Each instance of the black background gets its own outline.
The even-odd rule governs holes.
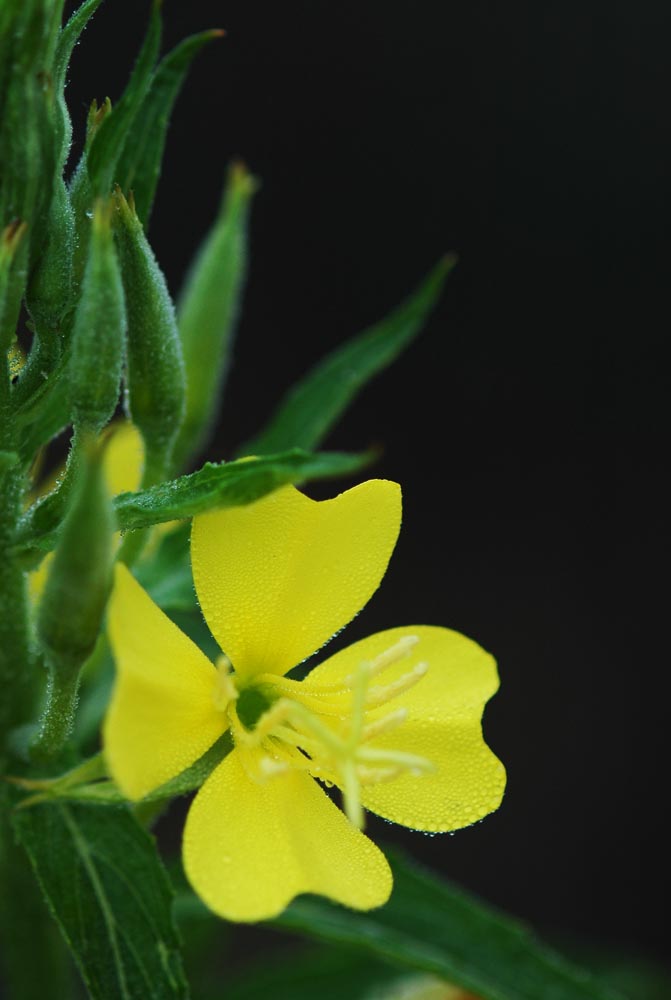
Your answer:
[[[263,182],[253,210],[250,278],[220,429],[209,456],[224,457],[261,425],[285,388],[325,352],[396,305],[446,249],[459,251],[460,263],[424,334],[403,359],[367,389],[327,442],[331,448],[385,447],[374,474],[400,480],[406,501],[402,536],[382,588],[346,634],[347,640],[395,624],[422,622],[450,625],[475,638],[498,657],[503,686],[484,716],[487,739],[510,771],[507,795],[498,814],[452,837],[426,838],[372,822],[372,834],[395,838],[436,869],[549,932],[561,932],[663,956],[667,946],[663,891],[667,867],[667,501],[661,488],[667,459],[667,371],[660,354],[669,323],[669,7],[657,4],[416,0],[306,0],[173,3],[165,8],[167,45],[193,30],[223,26],[229,34],[200,57],[176,110],[150,236],[174,292],[214,213],[227,162],[241,156]],[[118,97],[144,29],[139,3],[107,0],[75,54],[68,94],[79,133],[90,98]]]

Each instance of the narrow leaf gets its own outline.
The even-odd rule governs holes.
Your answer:
[[[61,147],[59,153],[62,167],[69,151],[72,134],[71,122],[64,95],[68,67],[73,50],[90,19],[101,4],[102,0],[85,0],[72,15],[60,33],[55,53],[52,73],[53,79],[53,88],[60,118],[58,127],[61,132]]]
[[[130,129],[148,91],[160,45],[162,26],[160,11],[160,0],[153,0],[148,30],[130,79],[122,97],[103,121],[95,135],[87,156],[87,169],[93,195],[108,194],[115,178],[116,168]]]
[[[55,54],[53,68],[53,78],[54,88],[60,90],[64,87],[68,65],[74,48],[88,22],[103,0],[85,0],[71,16],[60,33]]]
[[[386,318],[347,342],[324,359],[300,382],[291,388],[267,426],[258,436],[240,449],[239,454],[268,454],[291,447],[313,448],[318,446],[364,385],[374,376],[394,361],[420,331],[431,309],[437,301],[446,278],[456,263],[456,257],[447,256],[438,263],[415,293]]]
[[[295,449],[278,455],[236,461],[222,464],[206,463],[199,471],[136,493],[125,493],[117,497],[115,504],[119,527],[124,530],[145,528],[158,523],[193,516],[209,509],[238,506],[248,504],[284,484],[302,482],[308,479],[335,477],[348,474],[362,467],[371,456],[340,453],[325,453],[314,455]]]
[[[297,484],[308,480],[344,476],[357,471],[370,463],[374,456],[372,452],[353,454],[336,452],[311,454],[298,449],[292,449],[278,455],[239,460],[222,464],[207,463],[197,472],[136,492],[121,493],[114,501],[118,527],[123,531],[143,529],[159,523],[187,518],[212,508],[245,505],[287,483]],[[18,530],[13,551],[19,556],[37,548],[48,552],[55,546],[63,513],[57,490],[35,503],[26,514]]]
[[[127,137],[115,177],[124,192],[133,190],[137,214],[146,229],[160,174],[167,130],[174,103],[183,85],[193,59],[207,43],[223,35],[222,31],[214,29],[187,38],[174,48],[160,63],[152,79],[150,87],[140,107]]]
[[[434,974],[486,1000],[623,1000],[622,996],[587,971],[567,961],[541,943],[530,930],[465,893],[397,856],[393,856],[394,890],[390,901],[384,908],[368,913],[355,913],[316,898],[304,897],[294,902],[274,923],[278,926],[323,940],[350,946],[397,965]]]
[[[125,808],[49,802],[14,812],[14,830],[26,850],[49,906],[71,950],[93,1000],[185,1000],[189,996],[179,952],[179,945],[171,914],[172,893],[167,876],[157,856],[153,840]]]
[[[292,949],[288,955],[269,956],[263,963],[250,961],[227,985],[226,1000],[266,1000],[270,997],[278,998],[289,997],[293,1000],[341,1000],[385,1000],[395,980],[399,978],[398,969],[347,949],[322,946],[314,949],[297,952]],[[448,993],[426,994],[426,1000],[450,1000]],[[407,994],[393,990],[394,1000],[401,1000]],[[406,996],[421,1000],[424,994],[408,994]]]

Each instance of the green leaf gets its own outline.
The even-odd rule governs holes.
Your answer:
[[[246,505],[284,484],[303,482],[309,479],[332,477],[348,474],[362,467],[370,456],[341,453],[325,453],[312,455],[297,448],[278,455],[240,460],[222,464],[206,463],[199,471],[136,493],[123,493],[116,498],[115,505],[119,527],[123,530],[142,529],[159,523],[193,516],[215,507],[220,508]]]
[[[52,73],[54,89],[59,92],[64,89],[67,71],[72,52],[88,22],[103,0],[85,0],[71,16],[60,33],[55,53]]]
[[[156,60],[159,51],[162,28],[160,9],[160,0],[153,0],[148,30],[128,84],[120,100],[103,121],[96,133],[87,155],[87,165],[89,181],[94,195],[108,194],[114,181],[118,163],[131,128],[149,89]]]
[[[587,971],[567,961],[541,943],[529,929],[431,874],[393,854],[394,890],[390,901],[384,908],[366,913],[354,913],[317,898],[305,897],[296,901],[273,923],[277,926],[323,940],[353,947],[400,966],[434,974],[473,993],[484,1000],[623,1000],[622,996]]]
[[[172,890],[167,876],[157,856],[153,839],[141,828],[127,809],[55,802],[15,811],[14,820],[15,833],[27,852],[45,898],[71,950],[93,1000],[183,1000],[189,996],[183,972],[178,939],[171,917]]]
[[[598,972],[608,983],[625,993],[628,1000],[667,1000],[671,995],[671,969],[638,954],[627,951],[606,949],[589,941],[565,939],[561,941],[561,947],[575,960]]]
[[[72,134],[72,126],[65,98],[66,75],[73,50],[90,19],[103,0],[85,0],[69,19],[59,34],[52,70],[53,87],[58,118],[56,126],[60,133],[60,162],[62,166],[68,155]]]
[[[133,190],[137,213],[144,227],[147,225],[160,173],[168,125],[174,104],[184,82],[194,57],[207,43],[223,35],[222,31],[214,29],[186,38],[174,48],[160,63],[152,79],[150,87],[138,111],[128,135],[116,173],[116,179],[124,191]]]
[[[245,505],[287,483],[299,483],[314,479],[344,476],[359,471],[375,457],[371,452],[355,454],[333,452],[311,454],[296,448],[278,455],[239,460],[227,463],[207,463],[198,471],[140,491],[121,493],[114,501],[118,527],[123,531],[147,528],[160,523],[187,518],[212,508]],[[63,512],[58,490],[37,501],[26,514],[17,533],[13,554],[21,556],[36,548],[47,552],[55,547]]]
[[[239,450],[239,454],[268,454],[291,447],[313,448],[318,446],[367,381],[393,362],[420,331],[431,309],[437,301],[446,278],[456,263],[456,257],[447,256],[438,263],[415,293],[386,318],[347,342],[324,359],[300,382],[290,389],[266,428],[255,438]]]
[[[398,970],[360,954],[343,949],[321,947],[317,949],[304,950],[279,957],[270,956],[262,963],[250,963],[240,973],[227,983],[226,1000],[265,1000],[269,997],[297,1000],[341,1000],[345,997],[354,1000],[384,996],[377,989],[398,977]]]

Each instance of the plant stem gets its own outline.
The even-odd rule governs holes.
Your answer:
[[[49,676],[44,711],[40,721],[40,729],[31,747],[31,757],[36,761],[42,761],[54,757],[61,751],[72,731],[78,697],[80,674],[80,668],[63,669],[63,664],[48,664]]]
[[[0,451],[7,456],[4,467],[0,469],[0,732],[0,760],[4,756],[8,730],[24,720],[27,697],[30,691],[32,659],[25,574],[11,550],[21,509],[24,486],[24,474],[18,459],[13,464],[11,458],[16,446],[15,426],[11,409],[10,381],[7,360],[4,355],[0,360]]]

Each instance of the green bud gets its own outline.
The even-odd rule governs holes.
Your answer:
[[[49,674],[45,709],[33,747],[34,757],[48,757],[58,753],[72,730],[81,668],[92,652],[99,635],[112,581],[114,516],[103,470],[103,449],[90,437],[82,441],[73,501],[63,525],[38,610],[37,632]]]
[[[74,237],[74,215],[64,180],[58,178],[55,185],[47,223],[46,240],[30,278],[26,298],[28,310],[38,335],[42,339],[49,338],[57,343],[56,353],[60,353],[62,321],[70,309],[72,298],[72,280]]]
[[[76,288],[81,282],[87,258],[91,226],[92,210],[94,201],[88,168],[88,153],[96,133],[107,116],[111,113],[112,108],[111,101],[107,97],[100,107],[94,99],[87,114],[85,147],[70,184],[69,194],[74,214],[75,234],[75,244],[73,262],[73,277]]]
[[[128,203],[118,188],[115,193],[117,209],[115,229],[125,295],[128,330],[127,365],[127,401],[130,417],[142,434],[145,446],[145,487],[161,481],[168,474],[175,440],[183,419],[185,402],[185,374],[174,308],[164,277],[151,250],[132,202]]]
[[[178,307],[178,318],[187,378],[186,415],[175,449],[175,464],[178,468],[187,464],[204,446],[216,418],[221,399],[247,266],[247,224],[251,199],[258,185],[242,164],[234,164],[231,170],[218,218],[199,251],[189,274]]]
[[[80,297],[75,316],[72,340],[72,358],[70,366],[70,385],[73,421],[76,427],[98,433],[113,416],[119,397],[122,370],[126,324],[123,288],[112,233],[112,202],[100,199],[95,205],[92,223],[89,251]]]
[[[84,441],[72,503],[63,524],[39,608],[38,619],[38,635],[43,648],[56,669],[65,671],[79,668],[90,654],[97,640],[110,588],[115,522],[111,500],[106,485],[102,461],[104,449],[89,438]]]

